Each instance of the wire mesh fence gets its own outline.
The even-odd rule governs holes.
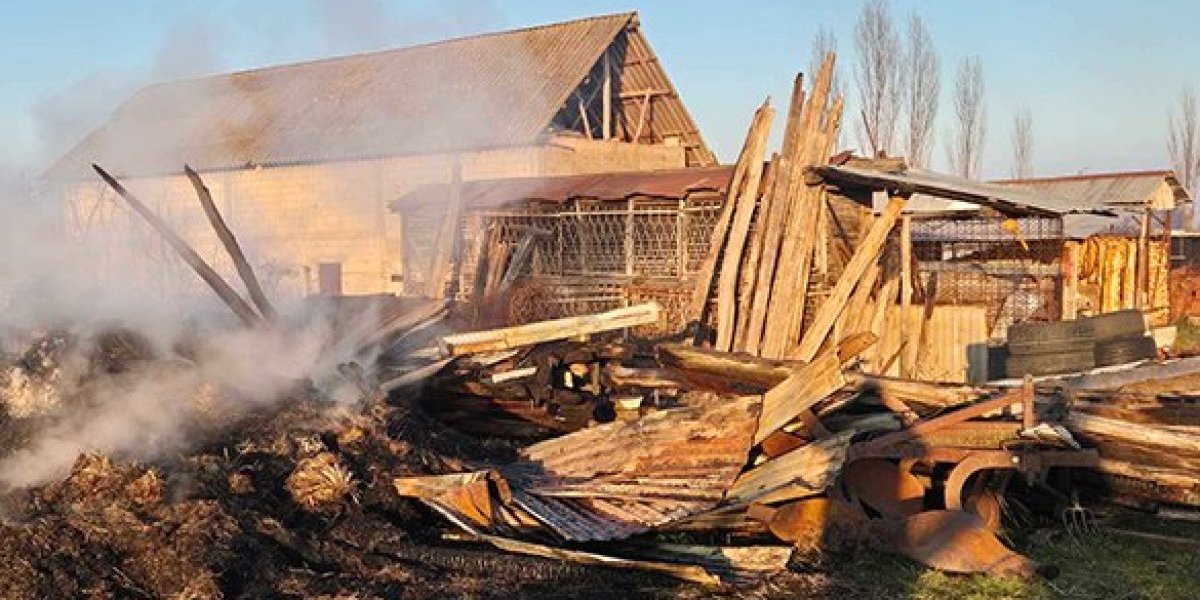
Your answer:
[[[932,291],[937,304],[986,306],[989,332],[994,338],[1004,337],[1008,325],[1028,321],[1058,320],[1061,316],[1063,230],[1060,218],[1028,217],[1013,219],[1001,217],[974,217],[955,219],[914,219],[912,226],[913,256],[917,262],[922,292]]]

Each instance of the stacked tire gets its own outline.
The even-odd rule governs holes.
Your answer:
[[[1019,323],[1008,327],[1008,356],[1005,367],[1005,374],[1011,378],[1020,378],[1026,375],[1039,376],[1084,371],[1094,367],[1096,343],[1091,320],[1082,319],[1072,321]]]
[[[1157,357],[1157,349],[1153,338],[1146,335],[1146,324],[1143,314],[1136,310],[1124,310],[1090,317],[1095,339],[1095,366],[1106,366],[1124,364],[1146,359],[1151,359]]]

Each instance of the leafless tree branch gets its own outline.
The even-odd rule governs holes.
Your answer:
[[[909,19],[908,30],[909,36],[907,49],[904,55],[903,80],[908,122],[906,158],[909,164],[927,167],[933,145],[934,123],[937,113],[940,88],[940,77],[939,58],[933,46],[930,34],[922,18],[913,12]]]
[[[899,94],[901,51],[899,39],[894,29],[888,5],[886,0],[868,0],[863,6],[855,30],[855,41],[857,52],[856,80],[863,117],[863,123],[860,129],[860,141],[874,155],[891,151],[901,99]]]
[[[1176,108],[1169,111],[1168,148],[1174,170],[1180,182],[1192,196],[1197,190],[1197,180],[1200,176],[1200,110],[1198,110],[1197,99],[1194,90],[1185,88],[1181,90]]]
[[[1012,137],[1013,163],[1011,173],[1012,177],[1018,179],[1033,177],[1033,169],[1032,165],[1034,140],[1032,126],[1032,116],[1028,108],[1022,107],[1014,114]]]
[[[979,177],[982,164],[982,155],[986,134],[986,118],[985,85],[982,67],[979,57],[975,56],[964,60],[957,72],[954,95],[955,123],[951,144],[947,146],[949,161],[954,172],[964,177],[973,179]]]

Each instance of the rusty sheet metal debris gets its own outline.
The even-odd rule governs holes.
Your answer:
[[[1005,547],[979,517],[968,512],[947,510],[925,512],[907,518],[895,524],[892,542],[896,551],[914,560],[943,571],[958,573],[986,573],[999,576],[1032,577],[1039,573],[1039,565],[1030,559]]]
[[[920,512],[923,507],[926,489],[919,479],[893,462],[882,459],[863,459],[851,463],[843,470],[842,479],[849,489],[851,496],[857,499],[886,518],[904,518]]]

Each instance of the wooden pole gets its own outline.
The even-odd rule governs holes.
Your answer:
[[[130,206],[138,214],[152,226],[164,239],[236,315],[248,326],[255,326],[261,323],[261,318],[247,302],[193,249],[159,217],[114,178],[98,165],[92,164],[93,168],[105,182],[113,188]]]
[[[238,275],[245,285],[251,300],[266,320],[274,322],[277,318],[277,313],[266,296],[254,271],[244,254],[240,245],[215,205],[209,189],[196,171],[185,165],[184,172],[194,187],[201,205],[211,226],[232,260]]]
[[[901,274],[900,279],[901,291],[900,306],[901,304],[900,340],[908,339],[909,329],[908,325],[912,294],[912,251],[911,228],[911,216],[906,215],[901,218],[900,243],[900,260]],[[906,375],[910,374],[913,366],[910,360],[905,360],[902,355],[900,367],[902,373]]]
[[[610,138],[612,129],[611,125],[612,119],[612,81],[611,64],[609,52],[606,50],[603,56],[602,125],[602,139],[606,140]]]
[[[745,184],[738,197],[728,239],[721,260],[721,267],[718,281],[717,308],[718,314],[716,347],[720,350],[728,351],[732,349],[737,306],[737,285],[740,278],[739,272],[757,200],[762,173],[766,142],[774,112],[765,101],[756,114],[748,157],[748,170]]]

